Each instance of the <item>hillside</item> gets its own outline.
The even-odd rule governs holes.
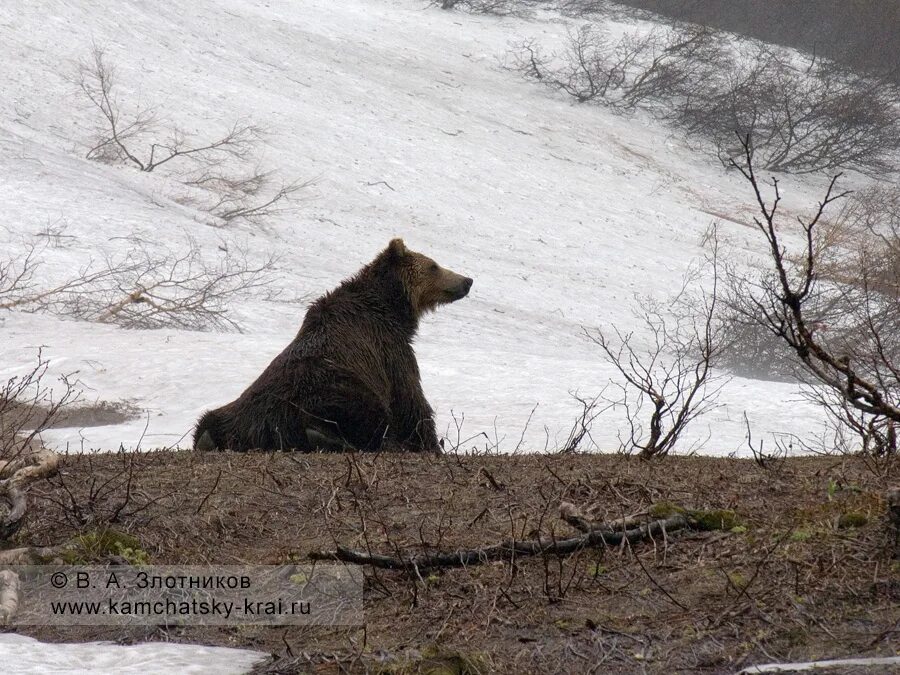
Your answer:
[[[48,369],[43,382],[59,398],[66,375],[81,395],[40,438],[52,450],[49,475],[3,463],[3,512],[17,510],[16,475],[33,471],[20,531],[3,532],[3,552],[43,564],[300,564],[342,557],[342,547],[403,558],[384,569],[366,566],[364,627],[166,626],[93,627],[5,626],[0,635],[0,668],[18,672],[257,673],[727,672],[769,661],[897,656],[898,554],[886,514],[888,488],[896,485],[896,461],[868,456],[747,458],[745,415],[768,451],[773,433],[811,441],[825,431],[823,416],[794,383],[735,376],[722,390],[718,406],[691,426],[674,455],[649,462],[614,452],[626,423],[622,409],[607,410],[585,433],[578,452],[558,453],[584,409],[616,376],[586,332],[616,328],[644,345],[653,341],[635,314],[638,297],[666,303],[708,249],[703,243],[713,222],[739,271],[767,254],[753,223],[753,193],[712,155],[647,113],[574,103],[509,69],[508,50],[532,37],[553,51],[584,21],[541,8],[525,19],[442,11],[423,0],[91,0],[21,0],[0,4],[0,148],[0,301],[18,272],[36,295],[81,278],[62,301],[0,307],[0,384],[33,374],[38,353]],[[469,296],[424,318],[415,346],[425,390],[447,444],[443,456],[386,454],[196,453],[186,449],[197,416],[236,397],[295,335],[309,303],[366,264],[394,237],[476,281]],[[185,285],[211,272],[244,289],[200,311],[115,323],[124,311],[157,309],[145,279]],[[821,199],[825,176],[782,176],[783,216],[791,222]],[[605,18],[611,35],[653,31],[657,23],[618,9]],[[229,208],[264,203],[281,187],[290,194],[256,217],[235,216]],[[419,555],[457,556],[462,547],[472,565],[419,566]],[[108,111],[134,157],[107,141]],[[225,137],[225,151],[182,153]],[[15,429],[34,409],[11,406]],[[869,179],[850,173],[844,187],[863,187]],[[641,523],[623,534],[615,520]],[[570,540],[563,556],[548,549]]]
[[[615,324],[626,331],[640,328],[633,314],[635,294],[665,299],[704,251],[700,241],[710,223],[718,219],[737,256],[746,261],[763,249],[748,225],[748,188],[710,157],[640,113],[621,116],[595,106],[581,106],[536,87],[500,67],[510,42],[530,37],[557,44],[572,21],[547,12],[529,20],[436,11],[415,0],[180,3],[168,0],[153,5],[105,0],[88,4],[23,2],[0,8],[0,36],[10,56],[0,72],[4,215],[0,246],[15,259],[30,242],[40,244],[42,284],[58,283],[86,265],[138,250],[177,256],[192,239],[211,262],[239,248],[255,263],[277,253],[272,284],[231,303],[228,309],[244,331],[135,330],[44,314],[1,313],[0,375],[6,378],[30,368],[38,346],[56,374],[76,372],[85,404],[125,405],[137,414],[126,424],[55,429],[45,439],[56,448],[107,450],[182,445],[200,411],[233,399],[293,336],[308,302],[365,264],[394,236],[476,280],[471,297],[426,319],[417,344],[425,390],[438,415],[438,428],[452,439],[479,438],[472,445],[532,449],[561,446],[581,408],[571,394],[596,397],[613,373],[583,331]],[[102,47],[113,67],[122,114],[153,109],[163,130],[175,125],[197,140],[219,136],[240,119],[266,131],[257,159],[284,180],[314,180],[290,210],[254,223],[223,223],[187,200],[177,164],[150,174],[85,159],[97,126],[97,112],[75,84],[76,62],[89,57],[92,44]],[[723,392],[721,408],[699,422],[683,446],[708,437],[703,453],[745,453],[742,413],[746,411],[757,433],[816,433],[821,420],[791,384],[736,378]],[[804,210],[819,195],[815,178],[784,181],[788,209]],[[619,413],[610,413],[593,431],[591,447],[615,450]]]
[[[426,456],[164,452],[68,457],[58,476],[33,488],[35,509],[19,538],[40,546],[76,541],[75,555],[83,562],[110,562],[112,552],[96,544],[99,535],[132,537],[134,554],[156,565],[213,562],[230,565],[308,563],[312,554],[343,546],[375,554],[402,557],[488,546],[508,539],[560,541],[579,532],[561,517],[564,502],[596,521],[607,521],[642,513],[659,518],[676,506],[694,510],[701,523],[690,529],[659,534],[648,542],[582,548],[567,555],[506,556],[491,562],[444,568],[366,569],[365,626],[249,626],[17,627],[18,632],[50,641],[116,640],[121,643],[168,642],[240,647],[260,652],[256,673],[270,673],[572,673],[733,673],[757,663],[897,655],[900,585],[884,515],[884,489],[892,483],[859,460],[796,458],[765,469],[745,459],[676,457],[650,462],[610,455]],[[73,503],[93,525],[79,526]],[[839,673],[884,673],[870,666]],[[195,660],[186,645],[182,663]],[[151,660],[145,667],[167,670]],[[156,658],[178,657],[173,650]]]

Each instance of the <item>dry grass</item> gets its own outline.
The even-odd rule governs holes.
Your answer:
[[[771,471],[746,460],[674,457],[648,461],[613,455],[536,455],[479,457],[384,455],[203,454],[164,452],[68,457],[59,476],[31,488],[33,508],[17,540],[34,545],[52,545],[109,525],[136,538],[153,563],[276,563],[304,560],[311,550],[330,549],[337,543],[384,553],[431,551],[483,545],[514,537],[571,536],[574,531],[557,515],[560,502],[568,500],[601,521],[632,514],[666,501],[692,509],[734,509],[741,525],[733,529],[688,533],[624,549],[585,550],[563,559],[539,556],[417,576],[402,572],[368,571],[365,628],[288,627],[164,628],[32,628],[19,630],[44,639],[168,640],[248,647],[273,653],[263,672],[539,672],[732,672],[749,663],[862,655],[894,655],[900,647],[900,563],[890,557],[882,496],[900,467],[880,466],[878,475],[860,461],[838,458],[791,459]]]

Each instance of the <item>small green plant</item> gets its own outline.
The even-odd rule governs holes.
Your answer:
[[[721,509],[704,510],[700,509],[685,509],[670,502],[663,501],[652,505],[649,510],[651,517],[658,519],[664,519],[680,514],[685,515],[693,528],[701,530],[731,530],[744,526],[735,512],[731,510]]]
[[[654,518],[661,519],[668,518],[677,514],[685,514],[685,509],[667,501],[663,501],[652,505],[649,510],[649,514]]]
[[[148,565],[150,562],[149,554],[144,550],[140,548],[126,547],[120,542],[116,542],[115,546],[117,554],[126,560],[127,563],[134,566]]]
[[[742,525],[738,517],[734,511],[718,509],[705,511],[700,510],[688,511],[688,515],[694,527],[703,530],[731,530]]]
[[[859,486],[851,484],[842,485],[837,481],[833,479],[829,479],[827,490],[827,496],[829,501],[832,501],[835,496],[840,492],[859,494],[864,491]]]
[[[90,531],[77,536],[73,539],[62,553],[61,557],[66,564],[75,565],[81,565],[101,562],[110,556],[118,556],[124,559],[129,565],[145,565],[150,563],[150,556],[141,546],[139,541],[131,535],[112,529]]]
[[[592,578],[596,578],[604,574],[608,571],[606,567],[599,563],[588,564],[588,573]]]
[[[798,529],[792,533],[789,537],[790,541],[797,542],[803,542],[807,541],[812,538],[813,534],[810,530]]]
[[[748,585],[748,581],[746,577],[739,572],[733,572],[728,574],[729,581],[736,589],[741,590],[745,589]]]

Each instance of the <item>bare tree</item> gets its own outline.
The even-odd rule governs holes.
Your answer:
[[[128,251],[122,258],[105,260],[104,276],[89,288],[61,294],[53,305],[54,311],[86,320],[114,324],[128,328],[152,328],[175,327],[191,330],[218,328],[241,329],[228,313],[228,303],[237,297],[269,284],[276,258],[270,255],[258,263],[250,263],[244,250],[230,248],[214,260],[204,257],[195,241],[188,239],[186,250],[156,252],[140,246]]]
[[[735,135],[753,137],[756,165],[769,170],[802,173],[847,167],[870,173],[880,173],[891,169],[893,154],[900,149],[900,87],[884,79],[862,76],[831,62],[811,57],[804,65],[789,54],[767,45],[743,47],[738,55],[729,57],[725,66],[710,72],[688,96],[681,96],[668,117],[692,134],[711,139],[724,163],[741,149],[734,144]]]
[[[161,167],[177,165],[180,180],[186,185],[200,190],[199,206],[226,222],[240,219],[256,221],[286,210],[298,192],[310,185],[312,181],[277,182],[272,172],[255,167],[257,147],[265,134],[260,128],[241,120],[235,122],[222,134],[210,140],[193,140],[183,131],[171,125],[163,125],[155,111],[147,106],[133,106],[133,112],[127,113],[117,91],[117,71],[109,61],[103,48],[94,44],[89,58],[78,61],[75,83],[101,116],[86,157],[95,160],[129,165],[143,172],[152,172]],[[253,164],[255,168],[247,170],[246,164]]]
[[[270,254],[255,263],[250,260],[245,250],[234,244],[220,246],[220,253],[213,258],[202,254],[195,240],[188,238],[184,249],[156,251],[139,244],[118,258],[108,257],[101,264],[87,263],[71,279],[45,288],[35,281],[35,273],[40,267],[36,246],[29,247],[19,263],[0,263],[0,308],[49,313],[130,328],[152,328],[175,327],[190,330],[225,329],[240,330],[240,325],[229,315],[229,303],[241,296],[270,285],[277,257]]]
[[[628,426],[627,434],[620,436],[620,450],[629,453],[636,451],[645,458],[669,454],[693,420],[715,408],[718,394],[728,378],[712,371],[712,366],[721,348],[717,311],[719,298],[717,251],[715,247],[710,261],[712,266],[712,287],[697,294],[690,293],[690,287],[698,282],[699,270],[688,275],[681,289],[666,307],[649,299],[642,299],[639,316],[650,338],[649,347],[640,348],[634,334],[613,327],[614,338],[600,330],[586,335],[602,349],[607,361],[614,366],[622,381],[612,383],[619,393],[605,400],[625,410]]]
[[[701,26],[685,26],[624,35],[616,41],[611,40],[603,28],[589,23],[576,30],[569,30],[565,52],[560,55],[545,55],[535,40],[526,40],[510,53],[510,67],[523,76],[565,93],[579,102],[597,101],[610,106],[630,110],[642,105],[669,99],[699,85],[702,71],[719,57],[718,38],[715,33]]]
[[[94,44],[89,58],[77,62],[76,84],[101,114],[103,122],[97,131],[98,137],[85,156],[89,159],[126,162],[145,172],[150,172],[171,161],[179,158],[202,162],[217,162],[220,156],[248,160],[261,133],[257,127],[240,122],[235,122],[224,135],[209,141],[189,144],[186,134],[176,128],[168,130],[166,141],[146,140],[149,136],[159,134],[159,120],[152,109],[140,108],[132,114],[123,118],[121,106],[116,90],[116,69],[108,62],[104,48]],[[142,152],[137,146],[147,143],[147,147]]]
[[[900,421],[900,344],[896,331],[900,301],[900,267],[893,256],[893,246],[900,245],[894,221],[873,221],[874,237],[860,239],[861,245],[848,250],[835,244],[823,217],[828,207],[849,194],[835,190],[840,174],[833,177],[821,202],[810,218],[798,218],[803,244],[798,254],[789,255],[784,243],[784,229],[778,209],[781,199],[778,179],[771,178],[772,200],[767,201],[754,166],[754,147],[749,136],[740,139],[743,156],[730,162],[752,186],[759,213],[753,223],[766,242],[770,267],[754,275],[749,274],[737,280],[734,304],[748,320],[755,321],[785,343],[796,355],[812,385],[812,395],[837,422],[856,432],[864,449],[876,453],[896,453],[896,426]]]

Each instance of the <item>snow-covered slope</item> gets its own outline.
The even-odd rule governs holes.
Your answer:
[[[77,371],[87,401],[129,401],[147,412],[136,421],[118,426],[54,430],[45,440],[59,448],[111,449],[181,443],[199,413],[235,397],[292,338],[303,316],[304,303],[337,284],[376,254],[394,235],[476,281],[470,297],[425,319],[417,347],[426,392],[437,412],[439,429],[457,434],[452,417],[463,418],[462,438],[484,431],[506,451],[514,448],[535,405],[522,449],[540,449],[562,443],[581,407],[568,392],[594,396],[613,375],[596,348],[582,337],[582,327],[637,327],[631,312],[635,293],[666,297],[701,251],[700,239],[714,213],[739,214],[749,199],[746,187],[712,160],[642,115],[625,117],[568,101],[522,80],[498,65],[510,42],[532,36],[551,43],[565,34],[565,20],[548,16],[532,20],[479,17],[424,8],[422,0],[152,0],[97,0],[84,4],[55,0],[20,0],[0,5],[0,204],[0,246],[16,255],[26,239],[51,227],[67,235],[44,250],[46,280],[61,279],[89,260],[126,251],[129,237],[152,246],[172,246],[189,234],[212,256],[223,242],[244,245],[255,258],[279,252],[277,286],[288,301],[247,300],[234,308],[246,332],[133,331],[41,315],[0,313],[0,378],[28,369],[39,345],[57,373]],[[83,159],[96,117],[71,81],[75,60],[87,56],[93,42],[106,48],[125,105],[153,105],[162,120],[208,138],[239,119],[249,119],[267,130],[264,164],[288,178],[319,178],[297,210],[255,225],[212,226],[210,216],[177,203],[177,182]],[[738,450],[743,442],[742,412],[746,410],[757,431],[809,433],[821,424],[812,408],[797,403],[793,385],[737,379],[724,390],[723,407],[700,422],[694,437],[711,436],[705,451],[723,454]],[[736,247],[758,252],[759,240],[747,226],[724,220],[725,233]],[[809,204],[817,192],[810,182],[785,181],[790,203]],[[615,448],[616,416],[594,425],[594,439],[602,448]]]
[[[60,644],[42,643],[32,638],[12,633],[0,633],[0,654],[5,672],[21,675],[44,675],[48,673],[74,675],[113,673],[120,675],[167,675],[172,673],[229,675],[247,672],[256,664],[266,658],[266,654],[247,650],[167,643],[149,643],[126,646],[103,643]]]

